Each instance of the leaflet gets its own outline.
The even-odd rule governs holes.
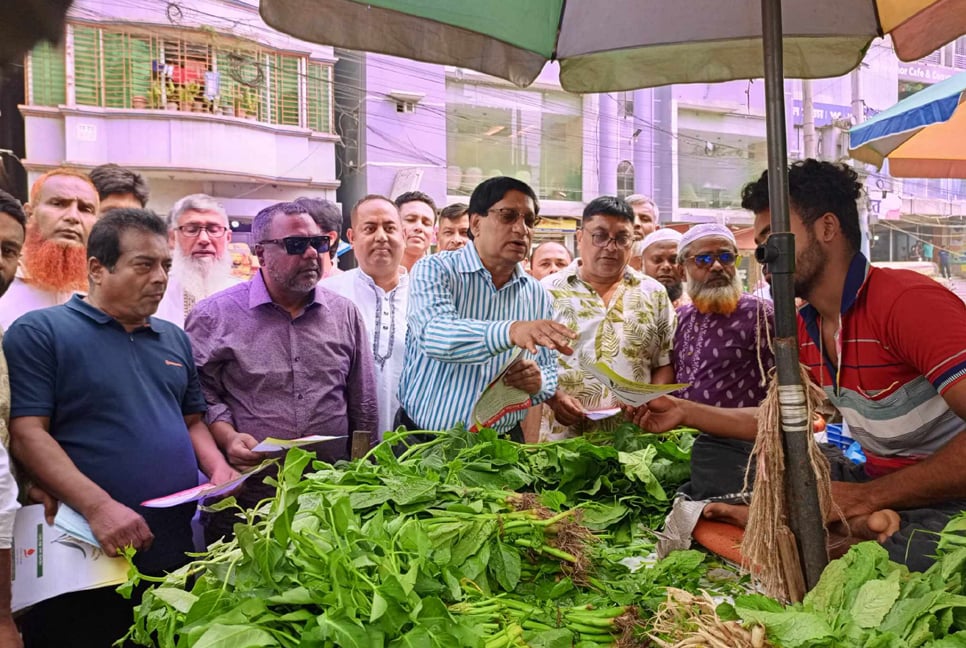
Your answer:
[[[255,473],[259,472],[272,463],[276,463],[278,459],[267,459],[257,466],[243,473],[234,479],[218,485],[208,483],[191,488],[168,495],[144,501],[141,505],[150,508],[167,508],[193,501],[197,501],[205,498],[228,494]]]
[[[687,384],[675,384],[657,385],[634,382],[619,375],[603,362],[598,362],[588,367],[589,372],[614,393],[617,398],[626,404],[634,407],[638,407],[660,396],[668,394],[688,386]]]
[[[345,440],[345,437],[314,435],[293,439],[281,439],[268,437],[251,449],[253,452],[272,453],[284,451],[295,447],[299,447],[337,439]]]
[[[515,346],[510,356],[497,375],[481,393],[472,411],[471,418],[471,431],[477,431],[482,428],[491,426],[508,413],[529,408],[532,403],[530,394],[521,389],[506,385],[503,379],[508,369],[519,357],[523,349]]]
[[[593,421],[597,421],[606,419],[621,413],[621,408],[617,407],[618,408],[611,408],[596,410],[585,411],[584,414],[586,418]]]
[[[12,610],[16,612],[45,600],[70,592],[110,586],[125,582],[129,566],[124,558],[107,556],[99,547],[77,539],[72,535],[46,523],[43,504],[24,506],[16,512],[11,566],[12,588]]]
[[[57,513],[54,520],[54,527],[62,532],[96,547],[100,545],[95,537],[86,519],[79,513],[64,503],[60,503]]]

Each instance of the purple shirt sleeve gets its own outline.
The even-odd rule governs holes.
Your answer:
[[[235,426],[231,410],[224,397],[227,390],[222,380],[220,366],[231,349],[220,345],[218,336],[209,334],[216,326],[207,309],[201,308],[194,308],[187,317],[185,323],[185,330],[189,337],[203,395],[208,405],[206,421],[209,425],[216,422],[225,422]]]

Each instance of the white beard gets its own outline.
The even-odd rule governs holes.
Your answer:
[[[230,254],[226,251],[221,258],[207,258],[198,260],[177,250],[172,259],[172,266],[170,274],[180,282],[185,292],[199,301],[215,293],[234,285],[238,281],[231,275],[232,267],[232,259]]]

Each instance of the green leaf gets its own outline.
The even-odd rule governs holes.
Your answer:
[[[388,609],[388,603],[378,590],[373,593],[369,623],[372,623],[379,619]]]
[[[631,453],[619,452],[618,457],[625,475],[643,483],[646,491],[653,497],[662,501],[666,500],[667,496],[662,486],[649,467],[657,453],[653,446],[649,446],[641,450]]]
[[[765,626],[768,632],[768,638],[784,648],[797,648],[801,646],[821,645],[822,641],[836,636],[825,620],[811,613],[792,610],[787,610],[779,612],[769,612],[745,608],[736,602],[736,609],[743,620],[759,623]]]
[[[159,587],[153,590],[155,596],[179,612],[186,614],[198,600],[198,597],[191,593],[183,590],[169,587]]]
[[[532,648],[570,648],[573,644],[573,633],[566,629],[554,629],[535,633],[531,635],[525,635],[526,644]]]
[[[899,597],[900,587],[897,580],[875,580],[867,582],[860,587],[851,608],[851,613],[853,620],[860,628],[874,628],[880,625],[888,612]]]
[[[518,552],[497,539],[490,553],[490,558],[487,568],[505,592],[514,592],[519,582],[521,574],[521,560]]]
[[[279,645],[272,635],[265,630],[248,625],[244,626],[234,626],[214,624],[199,637],[193,648],[248,648],[271,647]]]
[[[341,648],[369,648],[370,643],[366,630],[356,623],[344,617],[338,616],[330,616],[327,612],[317,617],[317,622],[322,631],[323,637],[330,639]]]

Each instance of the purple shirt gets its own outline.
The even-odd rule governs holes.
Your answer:
[[[260,441],[267,437],[290,439],[313,435],[348,436],[352,430],[377,431],[377,392],[372,354],[363,321],[356,307],[349,300],[316,286],[314,300],[294,319],[282,308],[273,303],[259,271],[249,282],[237,285],[198,302],[186,319],[185,329],[190,338],[208,408],[208,422],[226,421]],[[332,441],[319,444],[318,458],[330,461],[348,457],[348,443]]]
[[[700,313],[693,303],[677,308],[678,322],[673,345],[673,361],[677,382],[690,384],[677,393],[681,397],[695,402],[722,407],[756,407],[766,395],[767,387],[763,382],[758,360],[759,354],[766,373],[774,364],[774,357],[768,346],[768,331],[774,332],[774,313],[772,303],[745,293],[740,298],[736,311],[730,315]]]

